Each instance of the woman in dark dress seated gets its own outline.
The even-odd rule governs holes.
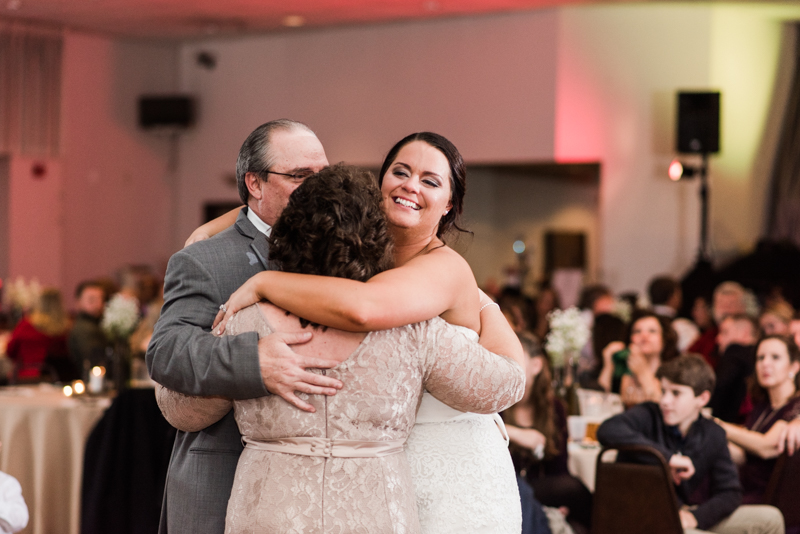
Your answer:
[[[536,499],[544,506],[566,508],[568,521],[577,532],[589,532],[591,519],[591,493],[579,479],[569,474],[567,467],[567,445],[568,439],[566,410],[564,404],[556,398],[552,386],[552,377],[548,362],[542,353],[536,350],[537,344],[524,336],[520,336],[523,348],[528,357],[525,393],[521,400],[503,413],[510,441],[510,449],[516,472],[532,486]]]
[[[740,467],[740,476],[744,491],[743,504],[760,503],[776,462],[775,458],[781,453],[784,433],[788,422],[800,416],[800,397],[798,393],[800,366],[800,351],[792,338],[787,336],[773,335],[764,338],[758,343],[755,368],[757,381],[751,389],[754,408],[743,427],[716,420],[725,430],[729,441],[732,458]]]

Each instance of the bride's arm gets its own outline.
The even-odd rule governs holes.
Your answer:
[[[517,336],[498,306],[482,291],[480,291],[480,313],[481,327],[479,343],[493,353],[506,355],[512,358],[522,369],[526,368],[526,358],[521,345]]]
[[[367,331],[382,330],[422,321],[445,314],[444,318],[454,324],[476,328],[478,324],[465,324],[468,318],[479,312],[479,299],[471,297],[477,288],[470,267],[462,257],[450,249],[442,248],[413,259],[402,266],[380,273],[366,282],[338,278],[273,271],[266,271],[256,274],[234,293],[226,304],[227,312],[218,316],[214,326],[218,333],[224,330],[227,320],[235,311],[261,300],[268,300],[276,305],[310,321],[346,331]],[[497,306],[489,305],[480,312],[481,344],[492,352],[509,356],[523,366],[524,356],[519,341]]]
[[[195,229],[186,241],[184,246],[187,246],[195,242],[207,239],[221,232],[234,224],[243,206],[234,209],[206,223]]]
[[[450,310],[463,295],[465,283],[469,283],[471,272],[463,258],[458,257],[464,265],[451,255],[440,249],[414,259],[399,267],[385,271],[364,282],[332,277],[271,271],[264,271],[253,276],[234,293],[226,304],[227,311],[219,324],[223,331],[228,319],[234,312],[260,300],[268,300],[278,306],[313,322],[348,331],[367,331],[382,330],[422,321],[438,316]],[[475,297],[474,308],[477,315],[478,303]]]

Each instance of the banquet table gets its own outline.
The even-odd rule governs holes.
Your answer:
[[[0,387],[0,469],[18,479],[30,514],[28,526],[21,532],[25,534],[80,534],[80,502],[85,442],[92,429],[110,403],[108,397],[66,397],[61,389],[49,384],[31,386]]]
[[[592,493],[594,493],[595,486],[596,464],[601,448],[599,444],[595,445],[585,445],[581,443],[573,442],[568,442],[568,469],[571,474],[581,480]]]

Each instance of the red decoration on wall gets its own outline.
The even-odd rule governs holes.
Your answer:
[[[47,168],[45,163],[37,162],[32,165],[31,172],[33,177],[37,179],[44,179],[47,173]]]

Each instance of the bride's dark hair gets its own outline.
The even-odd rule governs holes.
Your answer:
[[[339,164],[327,168],[308,178],[293,192],[287,206],[274,226],[269,239],[269,259],[277,264],[281,270],[288,272],[332,276],[364,281],[381,272],[393,267],[393,249],[381,203],[381,194],[376,181],[371,173],[351,166]]]

